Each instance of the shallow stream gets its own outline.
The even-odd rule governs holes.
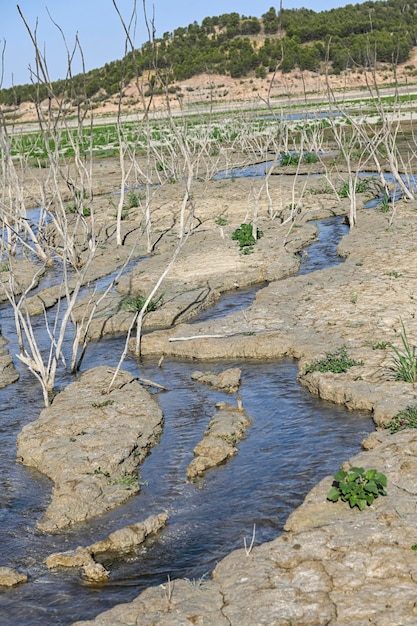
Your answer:
[[[32,377],[21,368],[21,382],[0,391],[0,476],[1,566],[15,567],[30,574],[30,583],[0,593],[0,626],[25,626],[66,625],[80,619],[88,619],[118,603],[130,601],[148,586],[167,582],[167,578],[186,577],[192,582],[208,575],[218,561],[235,548],[243,547],[244,537],[249,543],[255,526],[255,545],[275,538],[281,531],[286,518],[319,479],[336,471],[342,461],[358,451],[360,441],[373,427],[370,416],[317,400],[296,382],[297,367],[295,361],[264,362],[210,363],[210,369],[219,371],[236,364],[242,369],[241,397],[252,422],[235,458],[193,483],[186,480],[186,469],[193,456],[193,448],[202,437],[219,399],[235,402],[234,398],[190,380],[191,371],[206,368],[204,363],[165,360],[161,369],[154,360],[139,363],[129,356],[123,367],[168,387],[170,391],[157,393],[165,418],[165,425],[160,444],[154,448],[140,470],[141,493],[126,504],[95,521],[54,536],[43,535],[36,530],[36,523],[41,517],[50,496],[51,483],[39,474],[16,463],[16,438],[24,424],[37,418],[42,408],[41,390]],[[42,562],[50,553],[89,544],[128,524],[137,522],[166,510],[170,516],[167,527],[128,559],[104,563],[111,572],[110,582],[103,585],[88,585],[81,580],[78,571],[49,572]],[[334,249],[341,236],[341,217],[321,222],[319,241],[310,246],[301,271],[313,271],[339,261]],[[92,347],[85,358],[83,370],[102,364],[114,365],[123,347],[123,338],[108,338]],[[256,290],[247,290],[240,301],[241,292],[233,293],[204,315],[209,318],[227,314],[235,307],[248,307]],[[4,335],[12,337],[10,312],[3,308],[0,317]],[[12,342],[10,351],[17,352]]]

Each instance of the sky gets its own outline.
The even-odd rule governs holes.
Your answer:
[[[125,38],[123,28],[115,8],[114,1],[125,21],[129,22],[134,4],[134,0],[69,0],[0,0],[0,57],[3,61],[0,66],[0,87],[5,88],[31,82],[31,70],[35,69],[35,54],[29,33],[18,11],[18,5],[32,33],[36,30],[36,38],[41,52],[46,56],[50,79],[55,80],[65,77],[67,66],[67,48],[72,52],[77,35],[83,52],[75,55],[72,67],[73,74],[82,71],[82,57],[86,71],[101,67],[106,63],[122,58],[125,53]],[[186,0],[137,0],[137,18],[134,42],[138,48],[148,39],[143,10],[144,1],[148,20],[153,20],[156,31],[155,36],[162,37],[165,32],[171,32],[180,27],[185,27],[195,21],[200,24],[204,18],[234,12],[247,16],[259,17],[273,6],[279,11],[279,0],[212,0],[208,2],[194,2]],[[304,7],[318,12],[351,4],[359,4],[360,0],[295,0],[282,0],[283,8],[290,9]],[[54,23],[62,30],[66,44],[60,31]]]

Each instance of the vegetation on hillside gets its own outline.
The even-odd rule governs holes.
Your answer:
[[[261,18],[242,16],[235,12],[214,17],[205,17],[200,25],[196,21],[186,27],[180,27],[128,54],[123,59],[109,63],[101,68],[52,83],[54,95],[65,95],[73,104],[85,97],[98,101],[118,92],[120,88],[137,76],[143,76],[148,86],[148,94],[156,93],[177,81],[182,81],[204,72],[227,75],[237,78],[253,75],[261,78],[278,67],[284,73],[294,69],[318,71],[326,61],[330,72],[337,73],[352,67],[365,68],[373,67],[377,61],[391,65],[407,61],[413,47],[417,45],[417,0],[382,0],[366,2],[318,13],[304,8],[278,11],[272,6]],[[28,84],[0,90],[0,104],[10,106],[48,96],[47,86]],[[159,79],[155,81],[155,61],[157,65]]]

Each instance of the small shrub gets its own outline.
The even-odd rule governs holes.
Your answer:
[[[352,467],[349,472],[342,470],[335,473],[333,485],[327,495],[327,499],[333,502],[337,502],[340,498],[343,502],[348,502],[351,508],[356,506],[362,511],[381,495],[386,495],[387,478],[383,473],[379,472],[375,469],[371,469],[365,472],[364,468],[360,467]]]
[[[302,159],[304,163],[312,164],[318,162],[319,159],[317,154],[313,152],[307,152],[303,154],[303,159]]]
[[[125,297],[120,301],[119,308],[124,311],[129,312],[137,312],[141,311],[148,297],[144,295],[132,296],[130,295]],[[147,312],[155,311],[158,307],[162,306],[163,300],[163,294],[152,300],[148,304],[146,311]]]
[[[378,206],[379,210],[383,213],[387,213],[389,210],[389,203],[390,199],[388,195],[385,192],[384,194],[381,201]]]
[[[143,194],[140,194],[133,190],[130,190],[127,197],[126,208],[129,209],[136,208],[140,206],[140,202],[142,198]]]
[[[299,162],[301,157],[299,154],[295,153],[285,153],[281,155],[280,161],[280,165],[283,166],[297,166]]]
[[[401,322],[402,326],[401,339],[403,346],[403,350],[399,349],[392,345],[391,347],[394,353],[392,356],[392,365],[390,368],[393,374],[395,380],[404,382],[415,383],[417,380],[417,359],[416,346],[411,346],[409,342],[408,337],[403,322]]]
[[[325,358],[316,360],[306,366],[304,373],[307,374],[317,371],[322,372],[343,373],[352,367],[356,366],[363,365],[363,361],[357,361],[349,357],[346,346],[345,345],[333,352],[327,353]]]
[[[67,206],[67,211],[71,214],[73,214],[79,211],[79,210],[76,204],[71,204]],[[83,216],[87,217],[91,216],[91,210],[88,206],[83,206],[81,211]]]
[[[240,251],[244,254],[249,254],[253,251],[253,247],[258,239],[262,237],[263,233],[261,230],[257,229],[257,239],[254,238],[252,232],[252,224],[242,223],[240,227],[233,232],[231,238],[239,242]]]
[[[386,429],[389,429],[392,434],[401,430],[417,428],[417,406],[411,406],[398,412],[385,426]]]
[[[362,193],[366,191],[368,186],[368,182],[365,180],[361,181],[358,181],[355,186],[355,193]],[[341,187],[338,192],[339,197],[346,198],[350,195],[349,185],[348,181],[341,186]]]

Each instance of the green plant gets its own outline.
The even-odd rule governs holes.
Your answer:
[[[301,158],[301,155],[296,153],[285,153],[281,155],[280,162],[279,164],[282,166],[297,166]]]
[[[220,226],[224,226],[227,225],[228,222],[227,219],[224,218],[220,216],[216,218],[215,223]]]
[[[379,205],[379,210],[384,213],[387,213],[389,210],[389,202],[390,198],[389,197],[385,192]]]
[[[129,490],[133,487],[138,484],[137,476],[133,475],[128,475],[126,474],[117,479],[113,480],[111,484],[115,485],[119,485]]]
[[[401,430],[417,428],[417,405],[411,406],[398,412],[385,426],[386,429],[390,429],[392,434]]]
[[[395,380],[413,383],[417,382],[417,359],[416,346],[411,346],[403,322],[401,322],[402,327],[401,338],[403,346],[403,350],[399,349],[392,345],[391,346],[394,353],[392,356],[392,365],[390,368],[393,373]]]
[[[346,346],[342,346],[342,347],[333,352],[327,353],[325,358],[315,360],[306,366],[304,373],[307,374],[317,371],[321,372],[344,373],[351,367],[363,365],[363,361],[357,361],[349,357]]]
[[[350,196],[350,187],[349,182],[345,182],[341,187],[338,192],[339,197],[346,198]],[[365,180],[361,181],[358,181],[355,185],[354,189],[355,193],[362,193],[366,191],[368,187],[368,182]]]
[[[318,162],[319,159],[318,155],[314,152],[307,152],[303,154],[303,159],[302,159],[304,163],[312,164]]]
[[[75,203],[68,205],[67,209],[70,214],[73,214],[80,210],[79,209]],[[83,206],[81,210],[83,217],[87,217],[91,216],[91,209],[87,206]]]
[[[140,206],[140,202],[142,195],[133,190],[132,190],[128,192],[126,207],[128,209],[135,208]]]
[[[102,408],[108,406],[110,406],[114,404],[114,400],[111,400],[109,399],[102,402],[96,403],[98,402],[93,402],[92,405],[93,407],[98,408]]]
[[[329,194],[333,193],[333,189],[330,185],[326,183],[318,187],[312,187],[308,190],[310,194],[314,195],[325,194]]]
[[[253,247],[257,240],[263,236],[263,232],[257,228],[256,234],[257,234],[256,240],[253,235],[252,224],[242,223],[240,227],[233,232],[231,237],[233,241],[234,240],[238,241],[240,249],[243,254],[248,254],[253,251]]]
[[[349,472],[342,470],[336,472],[332,486],[327,495],[327,499],[333,502],[337,502],[340,498],[343,502],[348,502],[351,508],[356,506],[362,511],[381,495],[386,495],[387,478],[383,473],[379,472],[375,469],[371,469],[366,471],[361,467],[352,467]]]
[[[389,346],[390,348],[391,344],[390,342],[382,341],[380,342],[378,342],[372,345],[372,350],[386,350]]]
[[[130,295],[123,297],[119,304],[119,309],[129,312],[136,312],[141,311],[144,306],[148,296],[142,295],[134,296]],[[163,305],[163,298],[164,294],[162,292],[157,298],[151,299],[147,306],[146,311],[147,312],[155,311],[158,308]]]

